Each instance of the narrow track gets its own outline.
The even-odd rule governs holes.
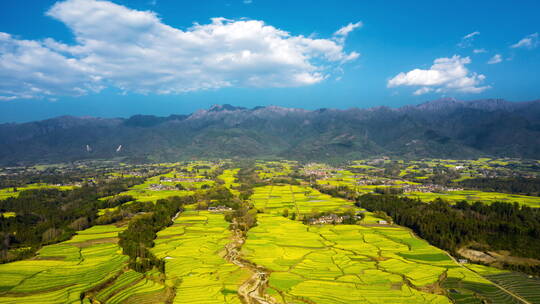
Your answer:
[[[245,238],[240,230],[235,229],[233,232],[233,236],[231,242],[225,245],[226,252],[225,259],[230,262],[242,268],[247,268],[253,275],[241,285],[238,290],[238,293],[243,303],[250,304],[276,304],[275,300],[269,295],[265,294],[265,290],[268,284],[268,278],[269,274],[267,270],[248,261],[243,260],[240,256],[239,250],[245,242]]]

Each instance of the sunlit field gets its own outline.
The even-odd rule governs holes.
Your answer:
[[[101,284],[117,274],[126,266],[127,256],[122,255],[117,242],[117,235],[122,229],[109,225],[104,226],[96,226],[79,232],[69,241],[43,247],[35,258],[0,265],[0,303],[72,303],[81,301],[80,294]]]
[[[30,184],[23,187],[16,187],[16,191],[15,192],[13,187],[8,188],[0,189],[0,200],[6,199],[10,197],[18,197],[21,191],[39,189],[51,189],[66,190],[70,190],[74,188],[76,186],[60,186],[42,183],[36,183],[34,184]]]
[[[248,260],[266,268],[271,272],[268,292],[281,303],[349,303],[360,300],[369,303],[450,303],[452,299],[462,303],[480,303],[480,299],[474,296],[474,292],[467,287],[469,283],[483,287],[487,290],[498,289],[481,276],[458,264],[443,251],[414,236],[409,230],[398,226],[373,225],[377,218],[368,212],[363,224],[357,225],[338,225],[308,226],[280,215],[280,211],[284,208],[294,209],[298,203],[299,213],[311,211],[310,200],[303,198],[297,201],[292,197],[302,190],[306,196],[317,194],[319,199],[313,202],[313,207],[320,208],[320,201],[326,200],[327,209],[344,207],[348,202],[338,199],[333,199],[309,188],[303,188],[291,186],[257,187],[252,200],[257,208],[261,208],[266,212],[258,215],[258,225],[249,231],[247,241],[242,251]],[[446,279],[456,282],[460,286],[455,288],[455,294],[447,295],[442,286]]]
[[[155,247],[151,250],[157,257],[166,259],[165,272],[167,276],[167,284],[176,288],[176,294],[173,303],[240,303],[237,293],[238,286],[248,278],[249,274],[246,270],[227,262],[223,258],[225,251],[225,245],[230,242],[231,232],[228,228],[229,223],[223,219],[223,214],[215,214],[205,211],[186,211],[176,219],[173,225],[159,232]]]

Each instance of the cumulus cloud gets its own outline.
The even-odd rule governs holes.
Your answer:
[[[480,35],[480,32],[476,31],[463,36],[459,44],[457,45],[462,48],[466,48],[472,46],[472,42],[473,42],[476,36]]]
[[[164,24],[154,12],[133,10],[108,1],[90,0],[69,0],[56,3],[46,14],[64,23],[75,35],[76,44],[68,45],[49,39],[38,41],[17,40],[4,33],[0,45],[0,80],[10,80],[0,82],[0,94],[4,99],[42,97],[46,95],[82,95],[108,87],[115,87],[125,92],[168,94],[227,87],[289,87],[311,85],[325,80],[334,68],[357,58],[359,54],[355,52],[348,53],[344,51],[344,40],[307,38],[301,35],[296,36],[258,20],[230,20],[223,18],[213,18],[209,24],[195,24],[184,31]],[[342,31],[340,36],[344,37],[357,26],[351,25],[352,29]]]
[[[482,48],[478,49],[474,49],[473,52],[473,53],[477,54],[482,53],[486,53],[487,51],[486,49]]]
[[[480,86],[485,79],[485,75],[472,73],[467,69],[465,65],[471,63],[470,57],[462,57],[455,55],[450,58],[440,58],[436,59],[430,69],[415,69],[405,73],[400,73],[386,83],[389,88],[401,86],[420,86],[420,88],[414,92],[415,96],[431,92],[435,92],[440,93],[452,91],[466,93],[479,93],[485,91],[490,86]]]
[[[49,48],[42,42],[17,39],[8,34],[0,32],[0,100],[12,100],[20,98],[42,98],[55,95],[69,95],[76,96],[86,94],[91,91],[101,91],[100,76],[88,66],[71,57],[65,56]]]
[[[538,33],[534,33],[527,36],[516,43],[510,46],[512,48],[518,48],[533,49],[537,47],[540,43],[538,37]]]
[[[496,54],[492,57],[491,57],[487,63],[490,64],[495,64],[499,63],[503,61],[502,56],[500,54]]]

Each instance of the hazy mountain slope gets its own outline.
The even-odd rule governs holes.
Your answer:
[[[31,123],[0,125],[0,163],[9,164],[62,161],[86,158],[108,158],[118,156],[142,160],[166,160],[187,159],[195,157],[284,157],[298,159],[335,159],[356,158],[382,154],[410,157],[451,157],[458,158],[485,155],[540,158],[540,101],[516,103],[500,100],[458,101],[454,99],[445,99],[394,109],[383,107],[364,109],[355,108],[346,110],[324,109],[312,111],[272,106],[249,109],[229,105],[215,106],[207,110],[200,110],[190,115],[173,115],[166,117],[139,115],[126,119],[106,119],[86,117],[62,117]],[[123,145],[121,151],[115,152],[119,145]]]

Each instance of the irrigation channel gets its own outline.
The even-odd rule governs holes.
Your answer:
[[[240,254],[240,250],[245,241],[245,235],[238,229],[236,229],[236,220],[233,224],[234,229],[233,232],[233,236],[231,242],[225,245],[226,252],[225,259],[230,262],[240,267],[248,269],[253,275],[238,288],[238,293],[242,301],[247,304],[275,304],[276,302],[272,297],[265,293],[265,290],[268,285],[269,272],[264,268],[241,258]]]

